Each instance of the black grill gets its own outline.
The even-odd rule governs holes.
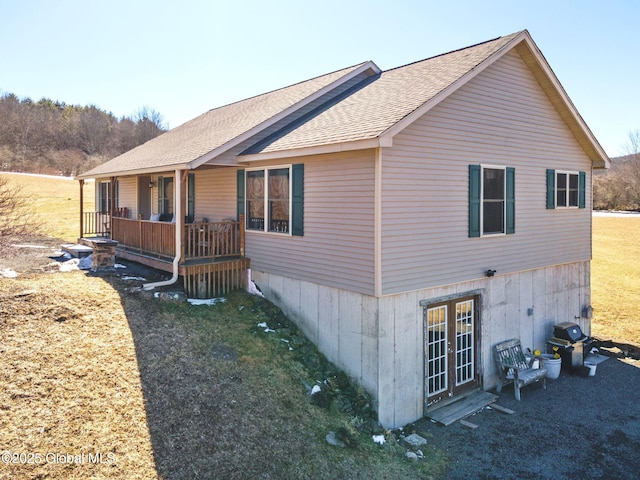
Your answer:
[[[571,322],[564,322],[554,326],[553,336],[548,343],[548,353],[559,353],[562,359],[562,368],[571,371],[584,366],[584,359],[590,352],[593,341],[593,339],[583,334],[579,325]]]

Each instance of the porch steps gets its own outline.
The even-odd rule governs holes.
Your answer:
[[[83,258],[87,256],[92,254],[93,250],[92,247],[76,243],[77,244],[62,244],[61,249],[76,258]]]
[[[432,420],[447,426],[472,414],[497,401],[498,397],[491,393],[478,390],[460,399],[435,410],[427,412],[426,416]]]

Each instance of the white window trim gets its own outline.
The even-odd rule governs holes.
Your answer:
[[[265,186],[264,191],[264,210],[263,214],[264,222],[264,230],[250,229],[246,227],[246,221],[247,223],[250,216],[246,215],[245,222],[245,232],[249,233],[266,234],[282,236],[292,236],[292,193],[293,183],[292,164],[282,165],[268,166],[253,168],[249,168],[245,170],[245,182],[244,191],[248,193],[247,185],[248,177],[248,173],[252,171],[264,171]],[[288,232],[268,231],[269,218],[268,214],[269,198],[268,183],[270,170],[284,169],[287,168],[289,172],[289,225]],[[247,210],[248,195],[245,192],[245,213]]]
[[[568,209],[566,210],[575,209],[579,209],[580,201],[580,173],[576,171],[555,170],[555,176],[554,183],[555,181],[554,194],[554,203],[555,209]],[[567,205],[559,206],[557,201],[558,197],[558,174],[567,174],[566,196],[565,196]],[[574,175],[578,178],[577,201],[577,205],[569,205],[569,175]]]
[[[480,175],[480,237],[489,237],[506,236],[506,205],[507,201],[506,196],[506,171],[507,167],[503,165],[493,165],[481,164]],[[486,169],[490,169],[503,170],[504,173],[503,178],[503,203],[502,216],[503,232],[491,233],[484,233],[484,170]]]

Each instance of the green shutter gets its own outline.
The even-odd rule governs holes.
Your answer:
[[[480,200],[481,180],[481,169],[480,165],[469,165],[469,237],[480,237],[480,212],[481,204]]]
[[[195,173],[188,173],[188,184],[187,211],[187,215],[189,222],[187,223],[192,223],[195,218]]]
[[[291,234],[297,236],[303,236],[304,232],[303,223],[304,225],[304,164],[294,164],[292,167],[292,205]]]
[[[506,170],[506,234],[515,234],[515,168],[511,167],[507,167]]]
[[[555,170],[551,169],[547,169],[546,173],[547,177],[547,182],[546,209],[555,209]]]
[[[237,215],[239,220],[240,215],[245,213],[245,170],[237,170]]]
[[[580,171],[579,174],[579,208],[586,208],[586,174],[584,171]]]
[[[157,213],[159,214],[163,214],[164,212],[164,197],[163,199],[164,191],[164,179],[161,175],[160,177],[159,175],[157,183],[158,191],[158,208]]]

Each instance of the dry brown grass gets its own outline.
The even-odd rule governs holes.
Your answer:
[[[265,300],[238,291],[228,296],[226,302],[210,308],[168,303],[126,292],[126,282],[115,273],[95,275],[77,272],[24,275],[12,280],[0,280],[0,339],[3,368],[0,372],[0,452],[33,453],[46,460],[46,453],[85,455],[83,464],[0,464],[0,479],[27,478],[67,479],[94,478],[122,479],[151,478],[173,479],[334,478],[373,479],[438,477],[444,465],[442,455],[429,446],[425,451],[429,458],[413,464],[406,461],[402,447],[379,448],[369,436],[355,431],[355,419],[333,406],[330,410],[313,405],[304,385],[323,379],[303,367],[290,353],[288,345],[256,325],[263,321],[271,324],[283,314]],[[326,444],[325,434],[343,429],[358,438],[358,449],[340,449]],[[104,465],[87,462],[88,454],[103,453]]]
[[[640,314],[638,308],[640,297],[640,217],[634,216],[629,218],[609,217],[593,217],[593,257],[591,273],[592,277],[592,302],[594,309],[594,317],[592,321],[592,334],[599,338],[640,345]]]
[[[35,456],[22,458],[32,464],[0,464],[0,478],[66,478],[70,479],[105,478],[149,479],[156,475],[133,339],[117,292],[101,279],[76,272],[67,274],[39,275],[0,280],[0,334],[2,365],[0,376],[0,450]],[[47,462],[47,453],[65,455],[87,454],[84,464]],[[88,454],[103,454],[102,460],[112,464],[96,464],[88,461]]]
[[[22,187],[22,193],[31,199],[35,220],[39,223],[42,232],[49,236],[67,241],[75,241],[79,235],[79,225],[80,221],[79,208],[80,189],[78,181],[63,177],[57,177],[4,173],[0,174],[7,178],[10,183]],[[95,191],[93,182],[86,182],[83,191],[86,212],[93,210]]]

